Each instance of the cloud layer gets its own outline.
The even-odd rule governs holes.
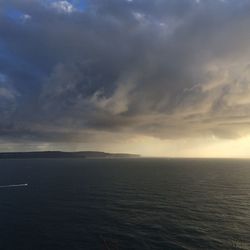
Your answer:
[[[198,138],[214,137],[219,138],[238,138],[248,135],[250,131],[250,2],[246,0],[219,0],[205,1],[185,0],[181,1],[169,0],[101,0],[81,1],[1,0],[0,6],[0,141],[22,143],[27,141],[53,143],[66,143],[98,141],[107,132],[111,141],[117,136],[121,137],[148,136],[161,139]]]

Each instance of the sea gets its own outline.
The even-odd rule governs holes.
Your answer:
[[[181,249],[185,250],[212,249],[250,249],[250,160],[214,159],[202,159],[126,158],[122,159],[0,159],[0,250],[44,250],[133,249]]]

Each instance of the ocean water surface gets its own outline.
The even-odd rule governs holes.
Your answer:
[[[244,249],[250,249],[250,160],[161,159],[140,158],[142,159],[12,159],[0,160],[0,249],[7,250],[52,250],[97,249]],[[27,185],[5,187],[9,185],[27,184]]]

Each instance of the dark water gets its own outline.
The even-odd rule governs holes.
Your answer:
[[[115,249],[250,249],[250,161],[238,160],[178,160],[156,159],[68,159],[36,160],[0,160],[0,185],[28,183],[27,187],[0,188],[0,249],[34,250]]]

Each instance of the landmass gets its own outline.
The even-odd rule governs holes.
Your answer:
[[[82,151],[74,152],[54,151],[36,151],[32,152],[4,152],[0,153],[0,159],[11,159],[40,158],[136,158],[141,156],[137,154],[117,153],[110,153],[95,151]]]

